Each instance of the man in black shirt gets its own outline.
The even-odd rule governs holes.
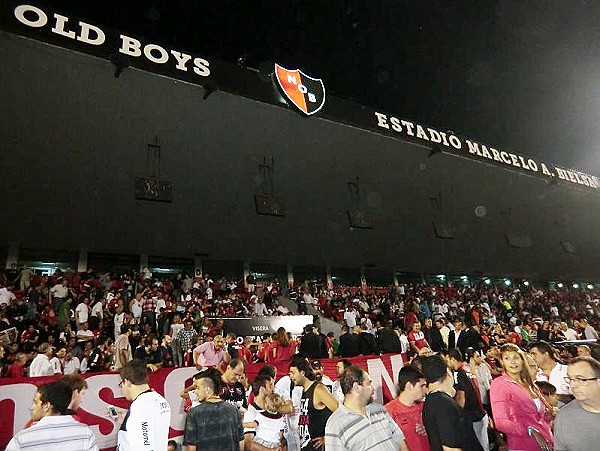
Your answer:
[[[433,324],[431,319],[427,318],[424,322],[424,327],[423,331],[425,335],[425,338],[431,347],[432,351],[438,352],[446,348],[440,329],[443,325],[443,321],[439,319],[435,321],[435,324]]]
[[[454,321],[455,330],[450,332],[448,339],[448,349],[458,349],[463,356],[468,348],[472,348],[478,351],[484,348],[485,344],[477,331],[471,327],[472,321],[470,318],[465,318],[464,322],[461,318],[456,318]]]
[[[152,371],[156,371],[157,369],[162,367],[163,363],[162,352],[159,346],[158,338],[149,337],[144,340],[144,344],[140,346],[135,350],[134,359],[144,361],[146,367]]]
[[[360,354],[365,355],[373,355],[378,354],[378,349],[376,341],[374,335],[367,331],[365,326],[358,325],[354,327],[355,333],[359,337],[360,341]]]
[[[227,349],[228,354],[233,358],[239,358],[239,351],[242,347],[242,345],[238,344],[236,340],[236,334],[233,332],[228,332],[225,338],[225,341]]]
[[[303,390],[300,406],[298,432],[299,432],[300,446],[301,451],[322,451],[324,448],[324,439],[326,422],[331,415],[338,407],[338,402],[331,394],[327,388],[321,383],[316,381],[314,372],[308,361],[304,360],[295,360],[290,367],[290,378],[296,386],[302,386]]]
[[[484,450],[489,449],[489,443],[487,433],[489,420],[485,411],[482,406],[476,377],[471,372],[469,368],[464,362],[461,353],[456,349],[451,349],[447,354],[446,359],[448,366],[454,371],[454,386],[456,393],[454,397],[458,405],[462,407],[468,420],[470,420],[475,433]]]
[[[305,326],[304,333],[301,338],[299,353],[309,359],[315,359],[322,358],[326,350],[323,350],[323,343],[320,335],[316,333],[315,328],[312,324],[308,324],[310,325]]]
[[[398,334],[392,329],[392,322],[388,321],[387,325],[377,331],[377,336],[379,351],[382,353],[401,353],[401,345]]]
[[[359,356],[361,348],[361,344],[360,337],[352,332],[350,332],[348,326],[344,325],[342,328],[342,335],[340,335],[339,342],[338,353],[339,357],[345,358]]]
[[[96,343],[96,347],[92,351],[88,359],[88,372],[97,372],[105,370],[105,365],[106,337],[99,337]]]
[[[459,449],[463,451],[482,451],[482,448],[476,437],[472,427],[472,423],[467,418],[463,410],[453,399],[455,393],[453,376],[446,363],[441,356],[436,355],[425,358],[421,367],[428,383],[429,393],[425,400],[423,408],[423,420],[428,435],[431,451],[442,451],[443,447]]]

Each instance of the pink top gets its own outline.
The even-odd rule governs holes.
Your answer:
[[[496,429],[506,434],[509,449],[528,451],[539,451],[539,446],[533,437],[528,436],[527,427],[533,425],[552,446],[553,442],[551,427],[551,422],[547,419],[545,406],[542,404],[540,409],[525,389],[506,374],[503,374],[492,381],[490,391],[490,398],[493,414]]]
[[[224,354],[224,349],[216,350],[212,342],[206,342],[196,347],[193,351],[197,358],[197,364],[206,367],[211,367],[216,366],[222,362]]]

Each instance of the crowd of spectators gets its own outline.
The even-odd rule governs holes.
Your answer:
[[[159,277],[146,268],[138,273],[57,272],[51,276],[36,275],[28,268],[13,268],[0,272],[0,332],[2,375],[12,377],[118,369],[132,358],[144,359],[151,370],[166,366],[195,365],[198,355],[193,351],[216,336],[224,336],[224,345],[233,357],[243,357],[244,362],[281,360],[283,353],[288,360],[296,350],[310,358],[347,357],[395,352],[411,355],[458,347],[463,353],[469,348],[482,350],[509,342],[525,347],[530,341],[543,340],[553,343],[597,338],[600,301],[595,291],[523,289],[507,287],[454,287],[403,284],[386,288],[352,287],[327,288],[308,284],[296,286],[287,293],[301,314],[312,304],[324,316],[343,324],[342,333],[338,338],[331,333],[326,336],[310,324],[299,338],[285,334],[267,334],[258,342],[248,339],[240,343],[224,329],[223,317],[243,317],[293,314],[279,300],[282,291],[277,279],[258,287],[252,275],[242,280],[191,276],[185,273]],[[563,348],[566,360],[577,351],[567,346]]]
[[[557,343],[599,339],[597,330],[600,324],[600,294],[591,290],[544,290],[530,286],[525,288],[474,286],[457,287],[403,284],[387,288],[335,287],[330,289],[317,286],[302,288],[290,294],[299,304],[312,305],[324,315],[344,325],[348,332],[365,337],[365,332],[378,337],[384,329],[393,329],[400,337],[403,352],[410,354],[418,352],[424,342],[414,340],[415,333],[423,337],[432,352],[455,347],[464,352],[470,346],[482,350],[492,345],[500,345],[510,342],[526,348],[529,343],[539,340]],[[456,325],[466,331],[459,343],[452,343]],[[353,352],[369,344],[357,342],[353,336]],[[379,352],[390,352],[387,348],[379,344]],[[564,346],[565,352],[572,351],[573,347]],[[342,351],[341,357],[352,356]]]
[[[268,282],[256,292],[253,277],[242,280],[234,280],[223,277],[215,280],[209,275],[194,277],[184,273],[159,277],[146,268],[138,273],[97,272],[90,269],[83,273],[56,271],[52,276],[36,274],[26,266],[19,270],[14,266],[0,273],[0,353],[1,375],[12,377],[117,369],[124,363],[120,357],[126,352],[125,358],[145,358],[151,369],[167,366],[180,366],[193,363],[192,349],[204,341],[223,333],[223,317],[242,317],[290,314],[289,310],[278,302],[281,291],[277,280]],[[37,357],[33,373],[27,372]],[[128,342],[127,350],[122,348]]]

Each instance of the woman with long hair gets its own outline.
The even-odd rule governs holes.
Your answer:
[[[292,357],[296,352],[296,348],[294,342],[290,340],[286,331],[283,327],[279,327],[274,342],[269,351],[269,357],[268,362],[273,363],[288,361],[290,361]]]
[[[490,389],[490,397],[494,421],[496,429],[506,434],[508,450],[529,451],[538,451],[542,449],[551,449],[553,438],[551,430],[551,417],[552,407],[547,402],[537,386],[533,382],[529,372],[525,353],[517,346],[511,343],[507,343],[501,347],[501,362],[506,372],[492,381]]]

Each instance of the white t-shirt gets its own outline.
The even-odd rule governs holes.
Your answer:
[[[132,360],[132,351],[130,342],[129,338],[126,334],[122,334],[118,336],[115,345],[115,362],[114,366],[115,370],[117,370],[124,366],[128,361]],[[120,351],[125,351],[126,357],[126,361],[122,362],[120,356]]]
[[[303,299],[304,303],[308,305],[312,305],[316,303],[316,302],[313,296],[309,293],[305,293],[304,295],[303,293]]]
[[[568,327],[566,331],[563,331],[565,336],[568,341],[573,341],[578,339],[577,334],[577,332],[573,329]]]
[[[289,313],[289,309],[282,305],[278,305],[280,306],[277,306],[276,311],[280,312],[283,315],[287,315]]]
[[[91,310],[91,316],[96,317],[100,319],[103,319],[103,307],[102,303],[99,301],[94,304],[94,305]]]
[[[184,324],[180,323],[175,323],[170,325],[170,335],[173,339],[177,336],[178,332],[184,328]]]
[[[114,319],[114,330],[115,340],[116,340],[120,333],[121,326],[123,325],[125,317],[125,314],[126,313],[122,312],[118,314],[115,314]]]
[[[164,299],[162,298],[158,298],[157,300],[155,312],[158,313],[156,314],[160,313],[160,309],[162,308],[166,309],[166,303]]]
[[[331,392],[333,392],[333,386],[334,382],[328,377],[329,376],[323,375],[321,382],[324,386],[325,385],[327,389]]]
[[[280,414],[274,414],[264,411],[259,411],[256,416],[255,420],[258,424],[256,431],[256,437],[262,440],[273,443],[280,443],[280,435],[285,427],[285,422],[284,417]]]
[[[256,303],[254,306],[254,313],[253,311],[254,316],[266,316],[268,312],[267,311],[266,305],[263,303]]]
[[[167,451],[168,436],[171,419],[171,409],[166,399],[156,392],[150,390],[142,393],[133,401],[129,409],[129,412],[120,428],[118,432],[116,451],[139,451],[145,449],[155,451]]]
[[[61,284],[55,284],[50,290],[50,294],[51,292],[54,297],[62,298],[66,298],[68,294],[68,287],[66,287]]]
[[[84,330],[82,329],[78,331],[76,337],[77,335],[78,342],[91,341],[94,337],[94,333],[90,329]]]
[[[47,356],[43,354],[38,354],[33,360],[30,366],[29,373],[29,377],[48,376],[54,376],[54,368]]]
[[[259,412],[264,411],[257,404],[253,402],[253,403],[249,404],[247,409],[243,416],[243,423],[250,423],[256,421],[257,416]],[[244,433],[255,433],[257,429],[253,427],[251,428],[244,427]]]
[[[341,381],[337,380],[333,382],[332,391],[333,396],[335,397],[339,404],[343,404],[344,402],[345,397],[343,393],[341,387],[340,382]]]
[[[410,343],[406,335],[400,335],[399,338],[401,345],[401,353],[407,353],[410,348]]]
[[[25,449],[54,450],[69,451],[96,451],[99,449],[93,432],[88,426],[77,421],[70,415],[58,415],[56,416],[46,416],[42,418],[34,425],[17,433],[7,446],[6,451],[17,451]],[[65,440],[66,436],[70,439]]]
[[[293,409],[293,413],[285,415],[285,423],[284,436],[288,444],[288,449],[291,450],[296,449],[295,446],[299,449],[299,443],[298,428],[300,407],[303,390],[302,386],[294,386],[290,392],[291,384],[291,380],[288,374],[279,379],[275,385],[275,393],[279,394],[286,401],[292,400]]]
[[[349,328],[352,328],[356,326],[357,316],[357,312],[353,310],[351,311],[346,311],[344,314],[344,320],[346,324]]]
[[[80,370],[80,367],[81,363],[78,358],[74,356],[71,360],[65,363],[64,368],[63,370],[65,375],[72,374]]]
[[[556,363],[555,367],[551,370],[549,378],[547,378],[544,372],[539,368],[536,378],[537,381],[548,381],[556,387],[556,393],[559,395],[571,395],[572,393],[569,385],[564,379],[567,375],[567,365]]]
[[[75,310],[76,322],[79,324],[83,323],[88,321],[89,313],[89,309],[88,305],[82,302],[82,303],[78,304],[78,305]]]
[[[143,310],[142,309],[141,304],[138,300],[134,300],[131,305],[131,311],[133,318],[138,319],[140,318]]]
[[[16,297],[13,292],[4,287],[3,287],[1,288],[0,289],[0,305],[10,305],[13,300],[16,300]]]

